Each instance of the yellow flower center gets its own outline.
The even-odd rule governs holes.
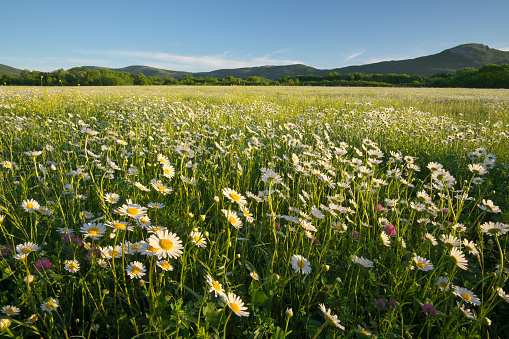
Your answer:
[[[418,261],[417,266],[421,269],[425,268],[425,264],[421,262],[419,262]]]
[[[218,282],[214,281],[212,283],[213,288],[217,291],[221,291],[221,287]]]
[[[132,246],[132,249],[137,250],[140,248],[139,245],[135,244]]]
[[[172,250],[173,246],[173,242],[171,240],[167,239],[161,239],[159,243],[162,249],[166,251],[168,251]]]
[[[194,239],[194,240],[196,243],[200,243],[201,242],[201,238],[199,236],[195,236]]]
[[[237,202],[241,199],[240,198],[237,194],[233,193],[230,193],[230,197],[235,201]]]
[[[25,247],[27,248],[24,248],[20,251],[23,253],[28,253],[32,251],[33,250],[29,247]]]
[[[77,269],[76,264],[72,263],[70,264],[69,265],[69,269],[72,270],[76,270]]]
[[[93,235],[97,235],[99,233],[99,229],[95,227],[93,227],[89,229],[88,232],[89,234]]]
[[[240,311],[240,307],[235,303],[231,302],[233,303],[229,303],[230,308],[236,313],[238,313]]]
[[[133,267],[131,272],[134,274],[139,274],[141,272],[140,268],[135,266],[136,267]]]
[[[171,173],[170,172],[170,170],[168,169],[164,169],[164,173],[167,174]]]
[[[228,219],[232,224],[235,224],[237,221],[235,217],[233,216],[229,216]]]
[[[154,227],[153,230],[153,232],[158,232],[163,230],[159,227]]]
[[[54,307],[54,303],[52,302],[47,302],[45,305],[46,308],[49,309],[53,309]]]
[[[471,301],[472,299],[470,295],[466,293],[462,293],[461,295],[463,299],[465,299],[467,301]]]
[[[43,208],[41,208],[40,207],[39,212],[44,213],[46,213],[46,210]]]
[[[161,185],[157,187],[159,189],[157,190],[164,191],[166,190],[166,187]]]
[[[337,230],[341,230],[341,226],[337,225],[333,227],[335,228],[333,229]]]
[[[116,250],[114,250],[110,252],[111,257],[114,257],[118,255],[120,253]]]
[[[139,214],[139,212],[137,208],[132,207],[128,209],[127,212],[128,214],[133,215],[135,216]]]
[[[116,199],[113,197],[109,197],[108,200],[112,202]]]
[[[8,314],[14,314],[15,312],[15,310],[11,308],[9,308],[4,311]]]
[[[35,206],[31,203],[27,203],[27,207],[31,209]]]
[[[359,333],[366,335],[368,335],[366,331],[364,330],[360,330]]]
[[[443,282],[440,283],[440,286],[443,288],[447,287],[447,283],[443,281]]]
[[[148,251],[155,252],[159,250],[159,248],[154,247],[150,245],[148,245],[147,248]]]
[[[298,260],[297,262],[297,266],[301,268],[304,268],[305,267],[305,263],[301,260]]]
[[[162,268],[166,269],[170,269],[170,264],[168,262],[164,262],[160,264]]]
[[[125,224],[121,223],[115,223],[114,226],[114,228],[120,229],[124,229],[126,228]]]

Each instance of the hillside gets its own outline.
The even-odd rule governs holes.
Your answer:
[[[21,69],[19,69],[2,64],[0,64],[0,75],[6,75],[17,76],[21,75]]]

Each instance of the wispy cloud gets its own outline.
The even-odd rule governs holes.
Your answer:
[[[123,63],[117,66],[126,66],[134,64],[138,64],[167,69],[183,71],[193,71],[193,72],[214,70],[224,68],[235,68],[250,67],[268,65],[283,65],[301,63],[303,62],[297,60],[284,58],[278,58],[276,54],[282,54],[284,50],[273,52],[274,53],[258,56],[249,55],[243,56],[238,56],[228,52],[212,55],[184,55],[147,51],[133,51],[117,50],[115,51],[82,51],[82,53],[100,56],[103,58],[114,58],[116,63]]]
[[[365,51],[359,51],[361,52],[356,52],[352,54],[347,56],[344,60],[344,61],[348,61],[357,57],[363,54],[364,54]]]

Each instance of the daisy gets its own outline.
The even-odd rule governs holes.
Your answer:
[[[458,301],[457,304],[457,305],[462,313],[468,318],[474,320],[476,320],[475,314],[470,310],[465,308],[465,305],[461,305]]]
[[[175,150],[180,155],[184,157],[191,158],[192,158],[195,156],[195,152],[189,147],[184,145],[180,145],[176,147]]]
[[[509,303],[509,295],[507,295],[501,287],[498,287],[497,290],[498,295],[506,302]]]
[[[199,247],[205,248],[207,245],[206,239],[203,236],[201,232],[199,232],[193,231],[190,235],[194,244]]]
[[[129,223],[116,220],[114,221],[107,221],[105,224],[105,226],[110,227],[116,230],[126,230],[131,231],[133,230],[133,226],[128,226],[128,224]]]
[[[66,260],[65,262],[64,269],[72,273],[76,273],[79,271],[80,267],[80,266],[77,260]]]
[[[106,202],[110,204],[114,204],[117,203],[120,197],[118,194],[114,193],[107,193],[103,195]]]
[[[140,218],[146,214],[147,210],[147,208],[133,203],[131,199],[127,199],[126,204],[123,204],[119,209],[120,214],[123,215],[136,219]]]
[[[223,195],[232,201],[237,203],[240,205],[247,205],[247,201],[245,197],[244,197],[234,190],[229,188],[223,188],[222,191]]]
[[[154,189],[160,193],[164,194],[164,195],[168,194],[172,192],[172,189],[166,186],[160,181],[155,181],[151,183],[151,184]]]
[[[175,170],[173,166],[169,164],[164,164],[163,167],[163,174],[166,178],[171,179],[173,178],[175,174]]]
[[[154,225],[155,226],[151,226],[146,229],[148,229],[148,233],[151,233],[156,234],[158,232],[162,231],[166,231],[167,229],[167,228],[162,226],[158,226]]]
[[[250,272],[250,276],[255,280],[258,281],[259,279],[259,277],[257,273],[255,272]]]
[[[83,211],[79,214],[83,217],[87,219],[90,219],[94,217],[94,216],[91,212],[87,211]]]
[[[218,296],[223,298],[225,295],[225,293],[223,289],[221,284],[217,281],[213,279],[211,275],[207,275],[206,277],[206,281],[210,287],[209,292],[213,292],[216,297],[218,297]]]
[[[464,238],[462,243],[469,254],[472,254],[478,256],[479,254],[479,253],[474,242],[467,240],[469,239]]]
[[[351,258],[353,262],[362,266],[366,268],[370,268],[373,267],[373,262],[369,260],[362,257],[357,257],[356,255],[352,255]]]
[[[493,222],[489,221],[491,222],[485,222],[481,227],[482,232],[485,233],[490,236],[496,235],[497,236],[503,235],[509,231],[509,226],[505,224],[498,222]]]
[[[133,185],[142,191],[146,192],[150,192],[150,189],[142,184],[138,182],[135,182]]]
[[[437,284],[437,285],[442,291],[446,291],[449,290],[449,279],[447,277],[443,276],[442,276],[438,279]]]
[[[238,218],[238,214],[234,211],[224,209],[220,210],[225,214],[225,216],[230,223],[236,228],[238,229],[242,228],[243,224],[239,217]]]
[[[40,206],[38,210],[38,212],[42,214],[43,215],[50,216],[52,213],[52,211],[48,208],[45,206]]]
[[[452,248],[450,255],[450,256],[454,258],[455,264],[460,268],[464,270],[467,270],[468,268],[468,262],[464,255],[460,250],[456,248]]]
[[[105,269],[107,269],[109,265],[107,261],[103,259],[99,259],[97,262],[98,265]]]
[[[290,262],[296,274],[297,273],[301,270],[301,273],[306,275],[310,273],[311,271],[310,263],[307,259],[300,255],[293,255]]]
[[[384,232],[386,231],[382,231],[381,235],[380,236],[380,237],[382,241],[384,246],[390,247],[391,241],[389,240],[389,236]]]
[[[327,310],[324,304],[320,304],[319,307],[328,323],[337,327],[343,330],[345,330],[345,328],[341,325],[337,316],[331,314],[331,309],[329,309]]]
[[[165,165],[169,165],[169,159],[165,156],[159,153],[158,155],[157,153],[157,160],[160,164]]]
[[[456,237],[451,235],[441,235],[441,241],[448,245],[450,247],[456,248],[459,247],[461,242],[459,241],[461,240]]]
[[[3,167],[7,169],[10,169],[14,167],[16,165],[13,162],[9,161],[5,161],[3,162],[2,163]]]
[[[431,242],[433,246],[435,246],[439,243],[435,240],[437,239],[432,235],[428,233],[425,236],[426,239],[430,240],[430,242]]]
[[[180,238],[175,234],[166,230],[164,231],[160,231],[155,234],[153,234],[148,238],[147,242],[153,249],[157,249],[154,254],[160,259],[168,257],[173,258],[177,258],[183,253],[182,251],[183,247]]]
[[[126,272],[132,280],[133,279],[138,278],[138,279],[144,276],[146,271],[145,267],[142,263],[138,261],[135,261],[131,263],[126,267]]]
[[[122,246],[118,245],[114,246],[109,246],[102,248],[101,249],[101,255],[102,257],[107,259],[116,258],[121,258],[123,253],[123,249]]]
[[[372,333],[368,331],[367,331],[360,325],[358,325],[358,329],[357,332],[369,337],[373,334]]]
[[[25,242],[24,244],[20,244],[16,246],[16,251],[21,254],[28,254],[32,252],[37,251],[40,249],[38,245],[34,243],[30,242]]]
[[[8,305],[3,307],[2,307],[1,311],[8,316],[12,316],[17,315],[20,313],[20,309],[14,306]]]
[[[165,205],[161,203],[155,202],[156,203],[151,203],[147,204],[148,209],[149,208],[160,209],[164,207],[165,207]]]
[[[26,200],[22,201],[21,206],[25,211],[26,212],[31,213],[38,210],[40,206],[38,202],[32,199],[28,199],[30,200]]]
[[[263,174],[261,179],[264,183],[268,183],[274,185],[282,183],[282,177],[277,173],[270,169],[267,169]]]
[[[477,306],[481,305],[481,302],[479,298],[469,290],[465,288],[457,286],[453,286],[454,291],[454,295],[455,294],[460,297],[465,301]]]
[[[248,208],[243,205],[239,205],[240,211],[242,213],[238,213],[241,214],[245,217],[247,222],[252,223],[254,220],[253,216],[250,212]]]
[[[468,166],[468,170],[473,173],[477,175],[482,175],[488,173],[488,172],[482,164],[469,164]]]
[[[148,216],[144,215],[137,219],[136,220],[137,225],[141,227],[142,228],[147,228],[151,223],[150,218]]]
[[[56,310],[59,306],[59,304],[57,300],[53,298],[49,298],[40,306],[41,310],[49,313]]]
[[[164,271],[173,271],[173,267],[168,261],[162,260],[164,261],[157,261],[157,266],[161,268]]]
[[[487,200],[483,199],[482,201],[482,205],[478,205],[478,207],[482,210],[492,213],[499,213],[501,212],[500,208],[493,203],[492,200]]]
[[[223,297],[224,300],[235,314],[240,317],[247,317],[249,316],[249,312],[247,312],[247,307],[244,306],[244,304],[240,298],[233,293],[229,292],[228,293],[228,294]]]
[[[85,238],[90,237],[94,239],[102,237],[102,236],[106,230],[105,226],[101,223],[89,222],[91,223],[85,223],[80,229],[80,230],[84,235]]]
[[[417,268],[423,271],[429,271],[434,269],[434,268],[431,262],[428,260],[424,258],[419,256],[415,256],[413,259],[413,260],[417,266]]]

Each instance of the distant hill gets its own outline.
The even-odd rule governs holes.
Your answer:
[[[6,65],[0,64],[0,75],[8,75],[17,76],[21,75],[21,69],[19,69],[12,67]]]
[[[300,64],[280,66],[265,66],[215,70],[208,72],[190,72],[167,70],[138,65],[121,68],[110,68],[111,71],[124,72],[135,74],[142,73],[148,77],[156,75],[162,78],[171,77],[177,79],[186,74],[199,78],[211,77],[220,79],[229,76],[237,78],[244,78],[252,76],[256,76],[272,80],[276,80],[287,76],[294,77],[300,75],[309,75],[324,76],[332,72],[336,72],[342,75],[354,73],[373,74],[403,74],[412,75],[416,74],[427,77],[439,73],[453,73],[463,68],[470,67],[477,69],[488,64],[509,64],[509,52],[493,49],[485,45],[472,43],[457,46],[432,55],[424,56],[412,59],[388,61],[331,69],[319,69]],[[21,70],[0,64],[0,75],[5,74],[17,75],[21,74]],[[105,68],[98,66],[82,66],[90,69],[99,70]]]

